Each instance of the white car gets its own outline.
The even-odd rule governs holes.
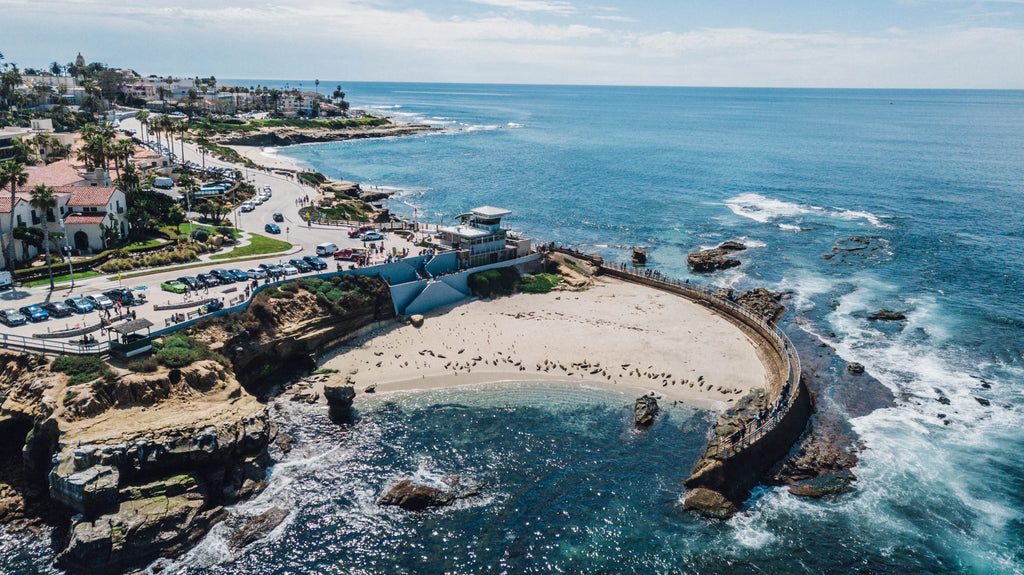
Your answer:
[[[101,294],[96,294],[84,297],[97,309],[109,309],[114,307],[114,302],[106,296]]]
[[[299,274],[299,270],[291,264],[285,264],[281,266],[286,276],[297,275]]]
[[[246,272],[250,279],[263,279],[267,277],[267,273],[265,269],[259,268],[251,268]]]
[[[240,208],[241,212],[250,212],[254,210],[255,206],[252,202],[248,201],[247,201],[242,204]]]
[[[264,199],[262,196],[258,196],[251,200],[255,205],[261,205],[264,203]]]

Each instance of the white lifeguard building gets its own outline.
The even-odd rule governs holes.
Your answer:
[[[512,213],[508,210],[484,205],[456,217],[461,222],[454,226],[438,228],[438,238],[442,246],[457,251],[460,267],[475,267],[510,260],[530,254],[530,240],[517,238],[510,235],[506,229],[501,228],[501,218]]]

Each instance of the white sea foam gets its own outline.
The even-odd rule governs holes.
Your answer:
[[[808,204],[800,204],[767,197],[757,193],[748,192],[725,200],[725,205],[735,214],[762,223],[772,223],[785,230],[798,231],[802,229],[800,225],[787,221],[779,220],[799,220],[801,216],[830,218],[849,221],[864,220],[873,226],[881,228],[890,228],[877,215],[864,211],[858,211],[841,208],[829,209]]]

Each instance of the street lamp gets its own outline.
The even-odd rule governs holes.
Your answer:
[[[74,280],[73,267],[71,257],[71,250],[69,241],[65,235],[65,243],[64,250],[65,256],[68,262],[69,268],[69,273],[71,280],[71,288],[73,289],[75,285]]]

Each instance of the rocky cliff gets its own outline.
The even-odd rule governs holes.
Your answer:
[[[380,126],[362,126],[334,130],[325,128],[269,127],[247,132],[232,132],[215,138],[216,143],[224,145],[237,145],[266,147],[350,140],[356,139],[404,136],[438,129],[427,125],[398,123],[393,122]]]
[[[0,515],[5,521],[48,521],[68,536],[57,539],[57,564],[69,572],[116,573],[158,557],[178,553],[204,534],[223,514],[223,506],[260,491],[268,459],[266,449],[272,434],[264,406],[244,390],[229,369],[209,359],[178,369],[159,368],[153,373],[132,373],[120,366],[96,362],[98,372],[57,373],[47,357],[0,353],[0,429],[11,433],[0,471],[0,507],[11,511]]]

